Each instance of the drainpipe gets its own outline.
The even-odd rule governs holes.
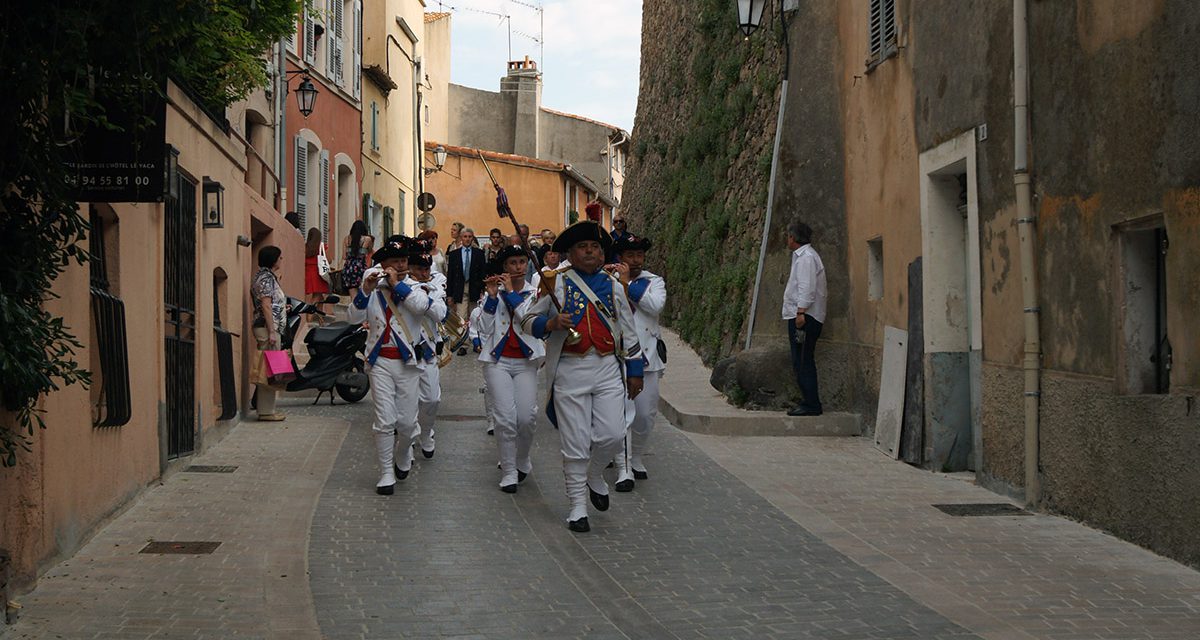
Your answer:
[[[280,204],[280,214],[286,214],[288,210],[287,202],[286,155],[286,105],[288,87],[286,69],[286,41],[282,38],[277,44],[277,52],[275,106],[276,112],[275,125],[275,168],[278,185]]]
[[[784,46],[784,69],[780,92],[780,97],[768,190],[768,195],[763,230],[747,327],[744,349],[749,350],[751,345],[768,242],[770,236],[776,180],[778,171],[781,137],[784,119],[790,71],[790,44],[785,16],[786,11],[794,11],[797,7],[794,1],[781,0],[779,15],[782,28],[781,39]]]
[[[1030,154],[1028,104],[1028,35],[1027,0],[1014,0],[1013,36],[1014,50],[1014,175],[1022,277],[1023,309],[1025,339],[1023,359],[1025,431],[1024,439],[1025,501],[1028,506],[1037,507],[1041,492],[1039,473],[1040,388],[1041,354],[1039,329],[1040,309],[1038,304],[1037,267],[1035,248],[1037,219],[1032,207],[1031,188],[1028,164]]]

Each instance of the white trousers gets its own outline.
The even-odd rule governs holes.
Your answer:
[[[598,493],[607,494],[608,488],[603,476],[603,468],[622,450],[626,428],[625,409],[626,392],[616,356],[601,357],[593,353],[582,357],[564,356],[559,361],[554,383],[553,398],[561,440],[568,497],[572,506],[570,521],[586,515],[587,494],[585,484]]]
[[[648,440],[658,412],[659,396],[659,382],[662,371],[644,371],[643,391],[633,400],[626,399],[626,413],[628,429],[625,445],[625,457],[618,456],[616,460],[620,479],[632,476],[630,469],[641,472],[646,470],[642,456],[647,449]]]
[[[419,437],[420,445],[424,451],[434,451],[434,427],[441,399],[440,367],[435,363],[427,363],[420,378],[418,411]]]
[[[528,474],[532,468],[530,455],[534,434],[537,410],[537,363],[526,359],[502,357],[498,362],[484,364],[484,376],[491,399],[491,410],[494,417],[496,441],[501,469],[501,486],[516,483],[518,470]]]
[[[369,375],[375,411],[374,431],[378,433],[389,433],[394,429],[396,433],[395,449],[402,454],[395,462],[403,470],[410,470],[412,462],[412,442],[419,435],[418,410],[422,369],[414,365],[408,365],[398,360],[379,358],[370,369]]]

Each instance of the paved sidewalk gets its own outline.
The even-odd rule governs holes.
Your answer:
[[[207,453],[190,462],[196,465],[237,465],[233,473],[177,473],[144,494],[132,507],[104,528],[75,555],[44,575],[33,592],[18,599],[23,607],[18,625],[0,628],[0,638],[20,638],[319,638],[306,572],[306,543],[312,510],[348,427],[344,420],[311,418],[293,413],[282,423],[243,422]],[[222,543],[209,555],[155,555],[138,553],[149,541],[216,541]]]
[[[611,511],[593,514],[590,534],[568,532],[557,431],[541,421],[534,450],[534,472],[514,496],[497,490],[495,439],[484,434],[479,364],[459,357],[444,373],[444,400],[434,459],[417,458],[413,473],[392,496],[376,496],[370,403],[309,406],[311,398],[286,398],[284,424],[244,423],[193,464],[238,465],[234,473],[176,473],[97,534],[77,555],[49,572],[32,593],[21,597],[22,621],[0,638],[541,638],[636,639],[649,638],[1058,639],[1200,638],[1200,573],[1081,525],[1050,516],[950,517],[930,505],[1004,501],[962,479],[921,471],[880,455],[862,438],[732,437],[685,433],[659,418],[647,462],[651,475],[630,494],[613,494]],[[220,541],[212,555],[148,555],[138,553],[148,540]],[[681,368],[666,375],[680,383],[707,373]]]

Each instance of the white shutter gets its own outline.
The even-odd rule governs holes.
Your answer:
[[[344,87],[344,43],[345,31],[344,0],[333,0],[333,38],[330,42],[333,50],[334,68],[331,75],[339,86]]]
[[[355,0],[353,20],[354,37],[353,56],[352,55],[353,64],[351,71],[353,79],[354,94],[355,98],[361,98],[362,41],[362,0]]]
[[[298,20],[294,25],[293,31],[289,33],[287,39],[287,50],[293,53],[296,53],[296,37],[299,24]]]
[[[315,38],[315,21],[311,13],[306,9],[304,15],[304,58],[307,63],[312,64],[315,60],[315,49],[316,45]]]
[[[307,232],[307,203],[308,187],[307,183],[308,169],[307,142],[301,136],[296,136],[295,154],[295,207],[299,228],[302,234]]]
[[[331,183],[329,150],[322,150],[320,153],[320,174],[321,178],[320,193],[321,202],[320,221],[320,225],[323,241],[328,242],[329,238],[330,182]]]

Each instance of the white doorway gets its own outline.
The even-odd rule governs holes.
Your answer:
[[[925,458],[935,471],[981,470],[982,449],[980,414],[981,401],[982,329],[981,280],[975,138],[973,129],[920,155],[924,347],[925,387]]]

